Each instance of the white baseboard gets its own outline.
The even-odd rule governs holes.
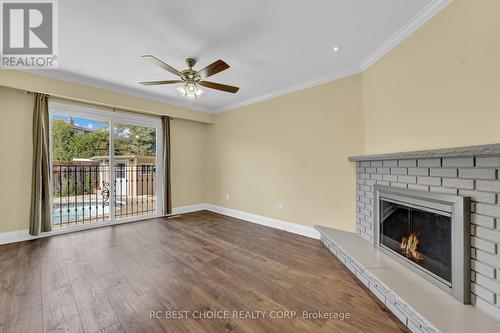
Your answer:
[[[173,208],[173,214],[183,214],[197,211],[206,210],[243,220],[249,222],[267,226],[308,237],[316,239],[320,238],[319,232],[312,227],[297,224],[281,220],[246,212],[224,207],[211,204],[204,204],[198,204]],[[100,223],[78,226],[73,228],[63,229],[42,233],[36,236],[30,235],[28,229],[0,233],[0,245],[35,239],[57,235],[111,225],[108,221],[104,223]],[[138,220],[134,220],[119,222],[122,223],[130,223]]]
[[[172,214],[183,214],[198,211],[204,210],[208,209],[206,207],[207,204],[196,204],[192,205],[177,207],[173,207],[172,212]]]
[[[224,207],[211,204],[205,204],[205,209],[214,212],[224,215],[244,220],[250,222],[282,230],[293,233],[312,238],[316,239],[320,239],[320,233],[312,227],[297,224],[273,218],[268,217],[246,212]]]
[[[18,242],[53,236],[68,233],[91,229],[112,225],[109,222],[100,222],[91,224],[83,225],[70,228],[65,228],[42,233],[36,236],[29,235],[29,229],[26,229],[0,233],[0,245]],[[196,205],[173,207],[173,214],[179,214],[197,211],[206,209],[204,204],[200,204]],[[112,224],[115,225],[140,221],[140,217],[135,217],[130,219],[125,219],[119,222]],[[147,219],[160,217],[157,215],[155,216],[148,216]]]
[[[24,230],[19,230],[7,232],[0,233],[0,245],[5,244],[34,239],[38,238],[35,236],[31,236],[28,229],[22,229]]]

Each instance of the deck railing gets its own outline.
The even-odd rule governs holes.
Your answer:
[[[111,216],[111,195],[114,199],[114,213],[116,219],[150,214],[156,212],[156,165],[130,165],[117,163],[114,169],[114,187],[110,186],[111,180],[109,166],[105,164],[96,165],[76,164],[53,164],[53,189],[52,220],[54,228],[86,224],[109,220]],[[112,195],[111,188],[115,188]]]

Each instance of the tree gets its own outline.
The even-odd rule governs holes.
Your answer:
[[[73,155],[72,150],[67,148],[74,146],[74,138],[76,133],[74,129],[62,120],[55,120],[52,124],[52,140],[53,156],[53,160],[60,161],[68,161],[72,159]]]
[[[70,161],[75,158],[90,158],[96,156],[103,155],[103,151],[108,149],[108,133],[107,129],[99,129],[83,134],[78,133],[75,129],[65,122],[61,120],[55,120],[52,124],[52,136],[53,160],[58,161]]]
[[[118,154],[131,155],[154,156],[156,153],[156,130],[153,128],[129,125],[117,125],[115,132],[115,150]]]

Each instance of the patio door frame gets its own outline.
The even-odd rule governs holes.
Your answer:
[[[105,122],[109,124],[109,150],[108,154],[109,160],[110,186],[110,217],[108,221],[96,222],[85,225],[69,227],[63,228],[68,230],[84,229],[106,225],[124,223],[148,219],[163,216],[163,202],[164,190],[163,181],[164,177],[163,170],[163,144],[162,123],[159,117],[135,114],[98,106],[84,105],[77,103],[55,100],[49,100],[49,114],[50,150],[52,153],[52,118],[54,115],[61,116],[68,116],[88,119],[99,122]],[[116,175],[114,162],[115,158],[114,144],[115,138],[115,124],[143,126],[144,127],[151,127],[156,129],[156,190],[156,212],[151,214],[122,218],[117,221],[115,214],[115,179]],[[50,202],[53,203],[52,190],[50,190],[51,195]],[[53,164],[52,155],[51,155],[51,168]]]

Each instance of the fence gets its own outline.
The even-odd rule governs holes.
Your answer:
[[[108,164],[91,165],[77,164],[65,165],[56,163],[53,167],[53,188],[52,221],[54,227],[64,227],[98,222],[111,219],[111,204],[113,204],[116,219],[150,214],[156,212],[156,165],[139,165],[117,164],[114,169],[114,191],[111,198],[110,171]]]

